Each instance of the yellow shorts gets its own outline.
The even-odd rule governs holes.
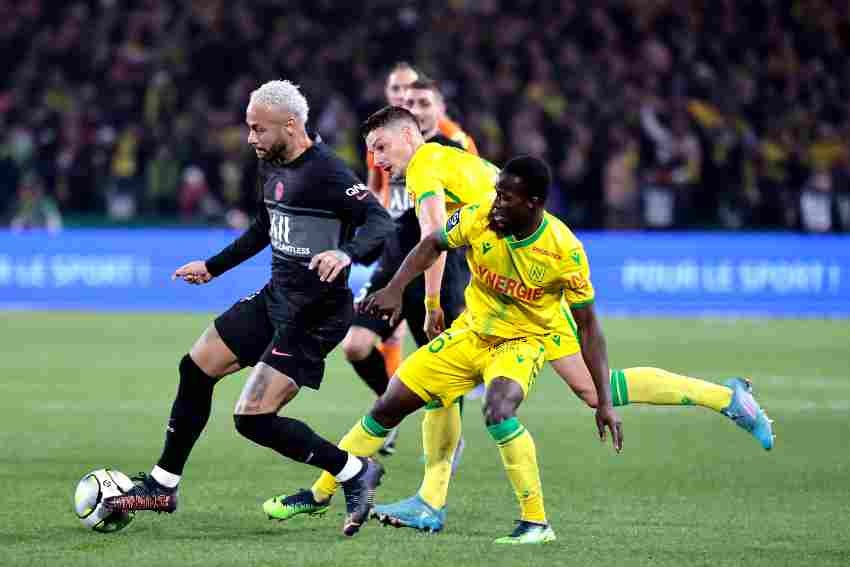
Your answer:
[[[508,339],[493,337],[484,337],[475,333],[458,320],[450,328],[405,359],[397,373],[402,382],[427,403],[436,400],[447,406],[482,382],[488,383],[495,378],[502,377],[516,381],[527,395],[544,363],[544,337],[531,336]]]
[[[576,325],[571,315],[562,302],[560,309],[561,316],[558,321],[553,331],[545,337],[544,343],[545,347],[545,361],[551,361],[556,360],[566,356],[570,356],[580,352],[580,345]]]

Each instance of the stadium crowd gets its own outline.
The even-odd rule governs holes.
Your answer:
[[[243,113],[250,91],[265,80],[281,77],[300,83],[312,104],[310,126],[358,171],[364,172],[363,145],[357,134],[359,122],[383,103],[383,81],[392,63],[406,59],[440,82],[452,114],[475,139],[481,154],[498,165],[519,152],[543,156],[551,163],[558,183],[549,207],[575,227],[642,228],[699,227],[791,229],[815,232],[850,231],[850,4],[837,0],[612,0],[589,3],[572,0],[333,1],[93,0],[56,4],[38,0],[0,0],[0,134],[0,214],[15,227],[61,225],[58,215],[101,215],[124,222],[141,216],[240,225],[254,206],[253,173],[257,162],[247,148]]]

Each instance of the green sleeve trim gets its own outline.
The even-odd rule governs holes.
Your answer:
[[[569,325],[576,339],[580,341],[580,337],[578,332],[577,327],[571,315],[563,305],[562,303],[560,306],[561,310]]]
[[[511,249],[515,249],[525,247],[532,244],[538,240],[545,230],[548,225],[548,220],[545,215],[542,221],[538,228],[530,235],[523,239],[518,241],[512,236],[508,236],[507,240]]]
[[[583,302],[574,303],[570,303],[570,307],[573,308],[581,308],[586,307],[594,303],[595,299],[591,299]]]
[[[375,437],[383,438],[387,436],[390,430],[385,428],[381,425],[370,415],[366,415],[361,420],[361,425],[367,433]]]
[[[427,411],[428,410],[432,410],[444,408],[441,400],[439,399],[433,399],[425,405],[424,409]]]
[[[448,189],[444,187],[444,192],[446,196],[450,198],[453,202],[457,203],[461,203],[462,201],[459,197]]]
[[[437,191],[428,191],[419,196],[417,200],[417,204],[419,204],[423,201],[431,197],[433,197],[437,195]]]

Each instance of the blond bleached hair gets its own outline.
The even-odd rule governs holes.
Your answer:
[[[292,113],[302,124],[307,122],[309,111],[309,106],[306,99],[299,89],[299,86],[287,80],[273,80],[263,84],[251,93],[250,102],[262,104],[269,106],[278,107]]]

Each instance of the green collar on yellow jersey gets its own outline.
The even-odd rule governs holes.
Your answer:
[[[544,216],[538,228],[530,235],[520,240],[516,240],[514,236],[512,235],[507,236],[506,239],[511,249],[521,248],[529,245],[538,240],[548,225],[548,219]]]

